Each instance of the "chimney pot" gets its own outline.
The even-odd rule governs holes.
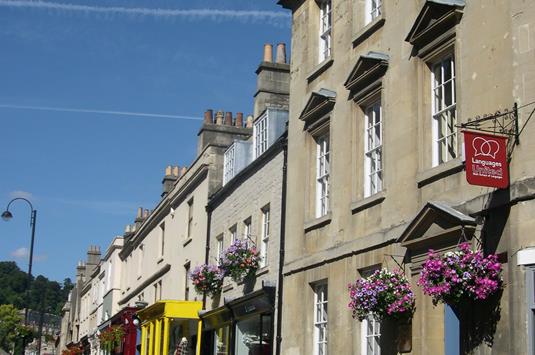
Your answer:
[[[145,219],[149,217],[149,210],[147,209],[144,210],[143,218]]]
[[[182,176],[185,175],[187,171],[187,167],[185,165],[183,168],[182,166],[181,173],[180,175]]]
[[[233,117],[232,116],[232,112],[226,112],[225,115],[225,120],[224,124],[227,125],[232,126]]]
[[[218,112],[217,110],[216,117],[216,124],[218,125],[222,125],[223,123],[223,113],[220,109]]]
[[[205,111],[204,116],[204,123],[207,124],[213,124],[213,110],[211,109],[209,109]]]
[[[167,167],[166,165],[165,172],[165,176],[170,176],[172,173],[171,169],[172,169],[170,165],[168,165]]]
[[[136,218],[142,218],[143,209],[142,207],[138,207]]]
[[[253,126],[253,117],[252,115],[248,115],[246,119],[246,128],[252,128]]]
[[[276,63],[282,64],[286,64],[286,47],[285,43],[280,43],[277,45],[276,52]]]
[[[236,117],[235,126],[241,128],[243,127],[243,114],[242,112],[238,112],[236,115]]]
[[[273,56],[272,51],[273,53],[273,48],[272,44],[264,44],[264,52],[263,61],[266,62],[270,62],[270,64],[273,60]]]
[[[179,175],[179,168],[178,166],[174,166],[172,170],[172,174],[173,176],[178,177]]]

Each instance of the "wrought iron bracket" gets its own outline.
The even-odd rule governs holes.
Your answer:
[[[505,109],[504,112],[497,111],[493,114],[485,114],[482,116],[478,115],[467,120],[467,122],[455,125],[458,128],[475,131],[496,134],[506,135],[510,137],[507,149],[507,157],[508,161],[511,161],[513,151],[515,146],[520,144],[520,135],[525,126],[535,112],[535,108],[534,107],[521,130],[519,127],[519,109],[533,104],[533,103],[519,107],[517,103],[515,103],[511,109]]]

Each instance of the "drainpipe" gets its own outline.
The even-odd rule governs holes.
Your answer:
[[[286,214],[287,172],[287,153],[288,143],[287,138],[282,144],[283,152],[282,185],[281,208],[280,235],[279,262],[277,297],[277,318],[276,341],[276,355],[281,355],[282,332],[282,310],[283,288],[283,269],[285,253],[285,226]]]
[[[207,214],[207,226],[206,235],[205,256],[205,264],[208,264],[209,260],[210,242],[210,238],[211,220],[212,210],[207,204],[206,208]],[[205,310],[206,308],[206,302],[207,296],[206,298],[206,293],[203,293],[203,298],[202,309]]]

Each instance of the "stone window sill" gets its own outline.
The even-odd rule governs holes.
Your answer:
[[[163,256],[162,256],[157,260],[157,264],[159,264],[164,260]]]
[[[269,268],[267,265],[261,268],[256,271],[256,277],[258,277],[266,274],[269,273]]]
[[[331,56],[317,65],[307,77],[308,84],[314,80],[324,72],[330,67],[331,67],[334,61]]]
[[[457,173],[463,170],[464,166],[464,163],[460,157],[458,157],[450,161],[424,171],[418,173],[416,179],[418,188],[420,188],[443,178]]]
[[[381,15],[368,24],[360,30],[357,33],[353,38],[352,43],[354,48],[355,47],[359,45],[359,44],[363,42],[384,25],[385,21],[384,15]]]
[[[322,227],[329,224],[331,221],[332,217],[332,213],[328,212],[327,214],[321,217],[316,218],[312,220],[305,222],[304,227],[305,233]]]
[[[191,237],[189,238],[183,242],[183,247],[184,247],[191,243],[192,239]]]
[[[386,190],[382,190],[382,191],[358,201],[352,202],[351,207],[352,214],[355,214],[369,208],[379,204],[383,202],[385,200],[386,196]]]

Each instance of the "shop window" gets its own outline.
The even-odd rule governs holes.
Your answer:
[[[214,330],[214,344],[213,355],[230,355],[230,331],[229,326],[225,326]]]
[[[373,315],[369,315],[366,319],[363,320],[361,324],[362,338],[362,354],[369,355],[381,355],[381,324]]]
[[[271,314],[266,315],[259,315],[239,321],[236,325],[236,332],[235,355],[257,355],[272,354],[271,318]]]

